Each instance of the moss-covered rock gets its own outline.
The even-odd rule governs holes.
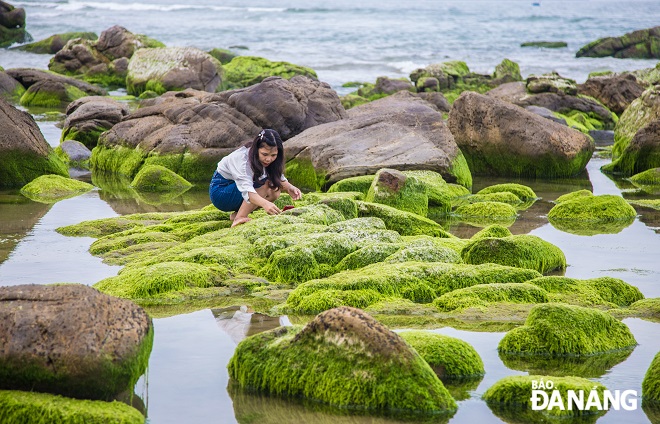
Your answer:
[[[47,81],[45,82],[39,82],[31,85],[21,97],[19,102],[21,106],[29,107],[60,108],[76,100],[88,95],[87,93],[74,85],[63,83],[52,83]]]
[[[520,68],[517,63],[505,58],[501,63],[496,66],[493,74],[493,78],[506,81],[507,82],[522,81],[523,79],[520,73]]]
[[[417,214],[422,216],[426,216],[428,209],[429,200],[426,185],[420,181],[415,177],[409,177],[399,171],[392,169],[381,169],[377,173],[365,197],[365,201],[375,203],[384,204],[400,210]]]
[[[630,181],[634,183],[646,185],[660,185],[660,168],[653,168],[634,175],[630,177]]]
[[[615,233],[632,224],[636,216],[636,210],[620,196],[614,195],[591,195],[586,189],[577,193],[562,196],[557,200],[558,204],[553,207],[548,214],[548,218],[551,224],[561,230],[578,234]]]
[[[321,314],[301,330],[299,327],[283,327],[248,337],[239,344],[228,366],[229,374],[241,387],[280,396],[307,398],[338,407],[387,412],[402,412],[412,414],[452,414],[456,409],[456,404],[440,381],[425,361],[398,336],[361,311],[350,308],[337,308]]]
[[[586,306],[625,307],[645,298],[639,289],[619,279],[611,277],[604,277],[582,280],[560,276],[546,276],[529,281],[529,284],[536,285],[549,293],[549,301]]]
[[[471,237],[471,240],[474,240],[491,237],[507,237],[512,235],[511,231],[507,228],[498,224],[494,224],[484,228],[476,233]]]
[[[223,86],[226,88],[236,88],[247,87],[258,83],[271,76],[278,76],[284,78],[289,79],[297,75],[301,75],[316,79],[317,77],[315,71],[310,68],[293,64],[286,62],[273,62],[264,58],[251,56],[239,56],[234,58],[224,66],[224,73]]]
[[[452,337],[427,331],[403,331],[398,334],[421,355],[436,373],[439,377],[454,378],[471,378],[483,376],[485,372],[483,363],[480,357],[474,348],[468,343],[462,340]]]
[[[42,40],[16,47],[17,50],[21,50],[39,54],[54,54],[61,50],[68,41],[74,39],[79,38],[94,41],[98,39],[98,34],[91,32],[68,32],[66,33],[56,34]]]
[[[58,175],[51,174],[49,175],[43,175],[36,178],[21,188],[21,193],[32,200],[44,203],[54,203],[61,200],[79,195],[89,191],[95,187],[91,184]]]
[[[458,190],[454,188],[455,184],[450,185],[446,183],[442,175],[434,171],[422,170],[414,170],[412,171],[403,171],[403,174],[409,177],[414,177],[426,186],[426,191],[428,199],[428,205],[441,213],[449,213],[451,209],[451,203],[454,198],[465,195],[466,192],[470,193],[465,187],[458,185]]]
[[[612,153],[614,159],[618,158],[628,146],[635,135],[639,130],[653,121],[660,118],[660,102],[659,100],[660,92],[657,88],[651,87],[629,105],[621,115],[614,131],[615,142]]]
[[[392,243],[372,243],[353,252],[344,257],[336,266],[337,271],[349,270],[361,268],[374,263],[381,262],[393,254],[401,249],[401,245]]]
[[[463,263],[460,254],[453,249],[449,247],[440,246],[430,243],[427,245],[408,246],[402,248],[396,252],[385,258],[383,262],[388,263],[406,262],[410,261],[419,262],[435,262],[458,263]]]
[[[0,394],[0,421],[4,423],[51,423],[66,424],[89,423],[124,424],[141,424],[145,422],[145,417],[136,409],[124,403],[117,401],[110,402],[73,399],[51,394],[33,392],[13,391],[2,390]]]
[[[192,187],[192,184],[174,172],[169,169],[159,165],[144,165],[136,175],[131,185],[135,190],[150,192],[163,192],[170,191],[183,192]]]
[[[562,270],[566,268],[566,258],[562,251],[556,246],[534,235],[514,235],[506,237],[490,237],[473,240],[462,250],[462,256],[465,263],[474,264],[493,263],[515,267],[532,269],[544,274],[554,270]]]
[[[358,202],[359,212],[359,216],[364,217],[371,216],[381,218],[385,222],[388,229],[396,231],[402,235],[429,235],[439,237],[453,237],[438,224],[430,219],[409,212],[401,211],[390,206],[366,202]]]
[[[628,349],[633,347],[637,344],[633,335],[626,325],[604,312],[578,306],[572,306],[561,304],[546,304],[533,307],[524,325],[508,332],[498,345],[498,350],[504,354],[559,356],[564,355],[593,355],[621,349]]]
[[[521,184],[513,183],[505,183],[503,184],[498,184],[489,186],[482,189],[478,192],[476,194],[482,195],[494,193],[508,192],[516,195],[519,199],[523,201],[539,199],[534,191],[529,187]]]
[[[328,189],[328,193],[339,192],[360,192],[366,195],[370,188],[375,177],[375,175],[366,175],[360,176],[347,178],[339,181],[335,183]]]
[[[558,390],[563,403],[568,401],[568,391],[572,390],[576,394],[583,391],[585,404],[592,389],[595,389],[598,394],[599,403],[602,405],[606,388],[604,385],[579,377],[553,377],[534,375],[528,376],[509,376],[498,381],[483,394],[483,398],[496,415],[502,416],[509,423],[508,417],[515,418],[515,422],[531,422],[558,423],[571,417],[582,417],[586,415],[593,415],[595,419],[604,413],[595,406],[582,410],[575,408],[568,409],[568,405],[563,404],[563,408],[555,407],[538,411],[532,411],[531,395],[533,388],[532,383],[551,380],[554,384],[554,390]],[[546,393],[550,395],[549,389]]]
[[[496,201],[482,201],[457,207],[453,214],[454,217],[460,220],[469,222],[482,223],[489,225],[493,223],[501,222],[505,223],[514,221],[517,216],[517,212],[515,208],[509,204]]]
[[[656,404],[656,406],[660,406],[660,353],[658,353],[653,360],[645,375],[642,385],[642,395],[644,402]]]
[[[563,48],[568,46],[566,42],[560,41],[536,41],[532,42],[527,42],[521,43],[521,47],[529,47],[550,48]]]
[[[239,56],[230,50],[219,48],[215,48],[207,52],[212,56],[219,61],[223,65],[227,64],[236,57]]]
[[[548,296],[546,291],[541,288],[525,283],[503,283],[495,284],[477,285],[455,290],[445,294],[434,300],[434,305],[441,311],[448,311],[459,310],[469,308],[481,308],[489,306],[492,303],[512,303],[535,304],[548,302]]]
[[[514,206],[514,207],[523,204],[522,200],[514,194],[509,192],[497,192],[495,193],[481,194],[477,194],[469,196],[465,199],[470,203],[489,202],[494,202],[505,203]]]

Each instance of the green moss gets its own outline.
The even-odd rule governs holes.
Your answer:
[[[660,185],[660,168],[653,168],[634,175],[630,177],[630,181],[634,183],[650,185]]]
[[[634,350],[631,348],[596,355],[586,356],[555,356],[533,355],[512,355],[500,354],[500,358],[506,367],[510,369],[526,372],[530,374],[557,376],[572,376],[586,378],[601,378],[615,366],[626,360]]]
[[[441,311],[450,311],[476,307],[487,307],[489,304],[502,302],[511,303],[526,303],[530,304],[547,303],[548,299],[547,292],[539,287],[524,283],[504,283],[502,284],[495,284],[477,285],[456,290],[442,295],[433,302],[436,307]]]
[[[68,33],[56,34],[45,39],[16,47],[16,49],[38,54],[54,54],[59,50],[56,46],[62,46],[68,41],[73,39],[80,38],[94,41],[98,39],[97,33],[89,32],[66,32]]]
[[[449,213],[451,209],[451,201],[454,196],[454,192],[444,180],[440,174],[432,171],[424,170],[417,170],[413,171],[404,171],[403,174],[409,177],[413,177],[426,186],[426,192],[428,199],[428,205],[433,207],[443,214]]]
[[[109,128],[99,125],[93,127],[90,125],[86,125],[83,132],[77,127],[69,127],[64,129],[60,139],[60,143],[67,140],[75,140],[80,142],[90,149],[93,149],[97,145],[99,136]]]
[[[477,194],[469,196],[466,200],[471,203],[486,202],[494,202],[505,203],[513,206],[517,206],[523,203],[521,199],[513,193],[507,192],[497,192],[495,193],[481,194]]]
[[[473,264],[492,263],[535,270],[544,274],[554,270],[562,270],[566,268],[566,259],[562,251],[556,246],[534,235],[514,235],[506,237],[492,237],[473,240],[463,249],[462,256],[465,263]]]
[[[360,176],[347,178],[339,181],[335,183],[328,189],[328,193],[339,192],[360,192],[366,195],[376,175],[366,175]]]
[[[651,122],[660,117],[660,108],[657,106],[649,106],[657,103],[653,100],[660,94],[656,88],[651,87],[645,91],[642,95],[633,101],[623,112],[615,129],[614,134],[615,142],[613,150],[613,157],[617,158],[622,155],[637,132]]]
[[[587,415],[603,415],[594,405],[583,411],[577,408],[568,409],[568,405],[564,404],[564,410],[558,407],[554,407],[549,410],[532,411],[531,394],[533,389],[532,382],[537,382],[551,380],[554,384],[554,390],[558,390],[564,403],[568,401],[568,391],[572,389],[576,394],[583,390],[585,403],[589,396],[589,392],[595,388],[602,405],[606,388],[602,384],[578,377],[554,377],[531,375],[529,376],[508,376],[498,381],[483,394],[483,398],[496,415],[507,417],[516,417],[515,422],[532,422],[559,423],[561,418],[576,417]]]
[[[549,298],[551,302],[558,302],[583,306],[625,307],[645,298],[639,289],[627,283],[622,280],[611,277],[602,277],[585,280],[581,280],[560,276],[546,276],[529,281],[529,283],[540,287],[549,293]]]
[[[80,424],[84,423],[95,424],[140,424],[145,422],[145,418],[139,411],[124,403],[116,401],[112,402],[73,399],[51,394],[15,391],[0,391],[0,421],[9,424],[25,423],[36,424],[56,423],[61,424]]]
[[[427,192],[427,185],[423,183],[413,176],[407,177],[398,171],[389,169],[379,170],[364,200],[368,202],[387,205],[403,211],[414,213],[422,216],[426,216],[428,209],[429,198]],[[402,177],[392,182],[392,174],[395,178]],[[384,173],[388,175],[386,177],[379,177]],[[391,187],[392,184],[398,185],[396,188]],[[380,180],[386,178],[386,182]],[[402,186],[398,187],[401,182]]]
[[[475,218],[486,219],[490,221],[496,221],[501,220],[506,222],[517,216],[517,212],[515,208],[509,204],[495,201],[480,201],[480,202],[459,206],[452,214],[460,219],[470,220],[468,219]]]
[[[291,216],[300,218],[303,221],[312,224],[328,225],[342,221],[345,219],[342,213],[324,204],[314,204],[306,206],[298,207],[283,212],[282,216]]]
[[[318,173],[310,160],[294,158],[286,162],[285,173],[289,181],[297,187],[303,190],[320,191],[326,184],[326,173]]]
[[[660,353],[658,353],[653,360],[645,375],[642,385],[642,396],[645,402],[659,404],[660,406]]]
[[[471,240],[475,240],[484,238],[495,237],[501,238],[503,237],[507,237],[512,235],[511,231],[507,228],[498,224],[494,224],[484,228],[476,233],[471,237]]]
[[[583,112],[578,110],[571,110],[564,113],[554,112],[552,114],[565,121],[567,126],[587,134],[591,131],[605,130],[609,130],[613,128],[613,124],[609,122],[603,122],[597,115]]]
[[[38,88],[32,89],[33,85],[23,94],[19,102],[21,106],[28,107],[60,108],[75,100],[89,95],[75,86],[66,84],[65,87],[65,91],[63,96],[54,92],[48,92]]]
[[[613,195],[601,195],[595,196],[581,195],[568,200],[560,198],[561,202],[554,206],[548,214],[549,221],[554,225],[555,222],[561,223],[566,220],[578,220],[587,222],[598,223],[616,221],[627,221],[636,217],[636,210],[626,202],[621,196]]]
[[[593,194],[591,191],[584,189],[565,194],[558,197],[554,202],[558,204],[568,201],[575,200],[583,198],[589,198],[593,196]]]
[[[421,355],[436,373],[439,377],[458,378],[472,378],[481,376],[485,374],[484,366],[480,357],[474,348],[468,343],[459,339],[431,332],[423,331],[403,331],[398,334]]]
[[[135,149],[121,146],[108,147],[104,145],[99,145],[92,150],[92,155],[90,159],[90,163],[93,171],[99,171],[111,174],[117,174],[131,178],[134,177],[143,164],[147,154],[138,148]]]
[[[567,43],[566,42],[558,41],[551,42],[545,41],[537,41],[535,42],[527,42],[521,43],[520,47],[529,47],[552,48],[562,48],[567,47]]]
[[[460,254],[450,247],[437,246],[432,244],[422,246],[411,246],[405,247],[385,258],[383,262],[388,263],[406,262],[410,261],[421,262],[436,262],[457,263],[461,263],[462,261]]]
[[[193,186],[187,181],[182,177],[165,167],[157,165],[145,165],[139,171],[132,182],[131,186],[140,191],[159,192],[187,189]]]
[[[660,153],[657,148],[646,146],[640,149],[627,149],[617,158],[612,163],[602,166],[601,170],[606,173],[610,173],[619,174],[625,176],[630,176],[648,169],[656,168],[660,166]]]
[[[284,249],[275,251],[270,256],[268,262],[261,271],[261,274],[272,281],[288,283],[298,283],[314,279],[320,277],[321,273],[319,265],[314,256],[312,249],[302,246],[291,246]]]
[[[25,153],[17,150],[0,153],[0,186],[5,187],[21,187],[40,176],[48,174],[53,174],[68,177],[68,166],[48,147],[48,155],[44,156],[30,153]]]
[[[79,195],[92,190],[94,186],[85,182],[63,177],[64,176],[49,174],[51,175],[43,175],[35,179],[21,188],[20,192],[26,197],[30,198],[31,200],[43,203],[54,203],[61,200]]]
[[[468,163],[467,159],[461,151],[454,160],[451,165],[449,172],[451,175],[455,176],[455,182],[460,185],[468,188],[472,187],[472,173]]]
[[[334,308],[342,306],[347,306],[359,308],[364,308],[383,299],[383,296],[374,290],[354,290],[350,291],[338,290],[319,290],[301,300],[295,310],[297,313],[312,314],[316,314]]]
[[[385,222],[388,229],[396,231],[402,235],[420,235],[424,234],[439,237],[453,237],[438,224],[430,219],[411,213],[399,210],[389,206],[380,204],[365,202],[357,202],[359,209],[359,216],[364,217],[371,216],[381,218]]]
[[[310,68],[293,64],[286,62],[273,62],[261,57],[247,56],[237,56],[224,66],[224,76],[223,85],[237,88],[242,87],[247,87],[259,83],[269,76],[278,76],[284,78],[289,79],[297,75],[302,75],[317,79],[315,71]]]
[[[150,242],[163,242],[180,241],[177,237],[166,232],[152,231],[150,227],[148,227],[145,232],[127,233],[129,234],[117,233],[102,237],[91,244],[89,251],[94,255],[98,255],[111,251],[125,248],[133,245]]]
[[[608,313],[620,319],[628,317],[636,317],[646,319],[655,322],[660,322],[660,298],[649,298],[640,300],[634,303],[627,308],[609,310]]]
[[[476,194],[482,195],[494,193],[498,193],[507,192],[511,193],[517,196],[521,201],[534,200],[539,198],[534,191],[530,187],[523,185],[515,183],[506,183],[504,184],[499,184],[493,185],[486,187],[478,192]]]
[[[522,77],[520,73],[520,68],[518,64],[508,59],[503,59],[503,61],[495,67],[493,78],[498,79],[507,77],[514,81],[522,81]]]
[[[450,413],[456,410],[456,404],[440,381],[423,359],[396,336],[367,315],[365,324],[359,321],[342,331],[330,325],[324,329],[318,327],[324,323],[318,317],[303,329],[282,327],[249,337],[240,343],[228,365],[229,375],[243,388],[285,397],[300,397],[352,410],[397,411],[420,415]],[[370,333],[364,327],[366,323],[382,339],[380,346],[365,335]]]
[[[536,305],[531,311],[524,326],[510,331],[499,343],[498,349],[501,353],[510,354],[558,356],[565,355],[593,355],[616,350],[634,347],[637,343],[627,326],[604,312],[577,306],[572,306],[561,304]]]
[[[166,262],[143,267],[125,268],[118,276],[107,278],[95,284],[94,287],[103,292],[118,297],[133,299],[148,298],[158,294],[192,288],[201,288],[218,286],[227,275],[226,268],[200,265],[186,262]]]
[[[336,270],[339,271],[362,268],[371,264],[384,261],[388,257],[402,248],[399,244],[385,243],[372,243],[353,252],[344,257],[336,266]]]
[[[157,213],[151,214],[134,214],[123,216],[86,221],[76,224],[57,228],[56,231],[67,236],[82,236],[98,238],[104,236],[129,230],[138,227],[143,228],[143,227],[162,223],[173,215],[173,213]]]
[[[345,110],[370,102],[370,100],[357,94],[350,93],[340,97],[340,101]]]
[[[416,303],[408,299],[388,298],[374,303],[368,306],[365,310],[368,314],[389,315],[400,315],[413,316],[430,315],[435,314],[436,309],[429,305]]]

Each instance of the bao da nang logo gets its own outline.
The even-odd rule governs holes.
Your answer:
[[[552,410],[571,411],[575,410],[586,411],[628,410],[627,411],[637,410],[638,405],[638,398],[636,390],[616,390],[612,391],[595,386],[590,390],[560,390],[555,387],[553,381],[549,380],[532,380],[532,391],[530,400],[532,409],[536,411],[545,410],[549,411]]]

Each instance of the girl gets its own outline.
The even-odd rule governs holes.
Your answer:
[[[299,200],[302,196],[300,190],[288,182],[283,174],[284,162],[284,153],[281,138],[275,130],[266,129],[261,131],[253,141],[238,149],[222,159],[218,164],[217,169],[213,176],[209,190],[211,201],[216,208],[223,211],[233,211],[229,218],[233,221],[232,227],[252,220],[247,215],[261,206],[269,215],[275,215],[282,212],[273,202],[279,197],[282,188],[295,200]]]

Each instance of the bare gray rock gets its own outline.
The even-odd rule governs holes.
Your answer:
[[[633,74],[627,73],[591,77],[583,84],[578,85],[578,90],[579,94],[590,96],[598,100],[611,110],[619,115],[636,99],[641,96],[645,89],[645,84],[641,83]]]
[[[66,110],[66,118],[63,125],[62,140],[76,140],[82,143],[90,149],[96,146],[99,135],[121,121],[130,112],[127,105],[111,98],[99,96],[89,96],[77,100],[69,104]]]

